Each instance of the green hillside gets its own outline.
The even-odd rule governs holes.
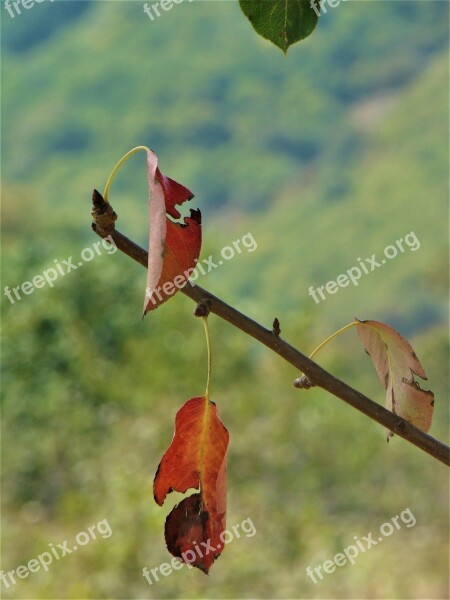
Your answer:
[[[294,184],[286,186],[260,222],[251,217],[239,229],[250,227],[255,239],[263,239],[247,270],[235,269],[233,286],[251,299],[255,290],[263,290],[265,301],[259,309],[280,307],[293,313],[306,310],[325,327],[336,327],[356,316],[372,316],[386,320],[409,334],[446,322],[448,279],[448,160],[448,91],[442,84],[448,73],[447,55],[437,58],[422,77],[391,98],[390,105],[372,131],[363,131],[359,151],[348,161],[328,155],[308,175],[301,173]],[[325,294],[325,300],[317,293],[318,304],[308,293],[309,287],[317,288],[355,266],[361,270],[361,277],[333,295]],[[365,275],[358,260],[369,258],[376,254],[377,264],[383,259],[387,262]],[[398,254],[391,259],[384,258],[384,248],[392,245]],[[408,237],[410,247],[405,242],[402,253],[395,243],[412,232],[416,235]],[[343,190],[339,195],[329,191],[334,187]],[[221,273],[217,272],[217,282],[220,287]],[[366,260],[367,269],[371,270],[371,262]],[[394,256],[394,251],[389,249],[388,256]],[[226,293],[225,283],[220,290]]]
[[[146,144],[158,151],[164,164],[194,191],[204,207],[219,210],[230,204],[237,209],[264,208],[272,201],[280,186],[293,180],[300,167],[308,168],[333,148],[335,155],[358,153],[358,134],[345,113],[350,104],[386,89],[394,89],[414,79],[444,46],[447,38],[446,3],[410,2],[368,7],[348,4],[339,10],[325,14],[315,34],[287,58],[253,35],[235,2],[197,2],[181,4],[155,22],[148,20],[139,3],[115,2],[113,12],[108,3],[60,2],[58,7],[43,4],[19,19],[2,19],[7,41],[17,35],[22,42],[19,52],[12,40],[5,47],[8,57],[3,70],[5,96],[15,100],[4,104],[4,140],[6,178],[29,182],[54,206],[63,180],[74,198],[84,198],[95,182],[101,186],[106,172],[120,155],[135,145]],[[117,189],[130,196],[139,189],[134,183],[139,173],[136,162]],[[25,32],[40,30],[44,21],[47,38],[29,47]],[[48,23],[54,8],[67,14],[57,30]],[[382,32],[372,24],[378,21],[390,23]],[[76,12],[72,5],[84,6]]]
[[[279,317],[283,336],[306,353],[354,316],[385,320],[408,336],[424,366],[437,399],[431,435],[448,441],[448,75],[446,2],[347,2],[325,14],[312,36],[289,51],[288,57],[256,36],[234,2],[184,2],[153,23],[143,14],[140,2],[46,2],[12,19],[2,12],[3,286],[15,287],[73,255],[76,264],[83,250],[99,240],[90,231],[90,195],[93,187],[102,188],[115,162],[133,145],[148,144],[158,153],[163,171],[192,189],[203,214],[203,257],[219,257],[221,249],[250,232],[257,245],[200,279],[199,283],[268,326]],[[185,568],[149,587],[142,575],[143,567],[153,568],[170,559],[163,541],[164,519],[179,495],[161,509],[153,502],[151,481],[172,435],[175,412],[188,398],[204,392],[206,351],[201,323],[191,317],[193,304],[181,294],[141,321],[146,272],[126,256],[104,250],[100,256],[13,304],[2,295],[2,408],[3,570],[11,570],[105,518],[113,531],[109,539],[100,539],[7,589],[0,582],[3,598],[81,599],[162,598],[443,599],[448,595],[448,475],[445,467],[397,437],[386,445],[384,429],[317,388],[304,393],[291,387],[298,373],[251,339],[212,316],[210,322],[213,347],[213,395],[231,437],[228,466],[228,525],[251,518],[257,534],[231,542],[208,576]],[[117,176],[110,198],[119,215],[118,228],[144,245],[148,226],[145,160],[137,154]],[[329,370],[382,404],[384,395],[370,362],[351,331],[317,357]],[[323,562],[408,508],[417,520],[315,585],[305,571]],[[362,278],[316,304],[309,293],[375,254],[382,260],[384,249],[413,231],[419,241]]]

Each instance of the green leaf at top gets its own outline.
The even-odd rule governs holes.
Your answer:
[[[319,0],[240,0],[240,7],[258,34],[274,43],[286,53],[289,46],[309,36],[316,26],[320,10]]]

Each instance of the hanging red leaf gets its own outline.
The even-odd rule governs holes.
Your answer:
[[[194,268],[200,253],[201,243],[201,211],[191,209],[189,217],[184,218],[182,223],[172,221],[181,217],[176,207],[193,198],[193,194],[188,189],[171,179],[162,175],[158,167],[158,157],[153,151],[147,149],[147,157],[150,217],[148,269],[146,291],[144,305],[144,314],[156,308],[166,301],[185,285]]]
[[[224,545],[222,534],[226,526],[226,454],[229,438],[228,432],[218,417],[216,405],[203,396],[190,399],[178,412],[176,416],[174,437],[158,468],[154,482],[154,497],[159,506],[163,504],[167,494],[175,490],[184,494],[190,487],[200,491],[185,499],[173,508],[166,521],[165,532],[166,544],[171,554],[207,573],[213,562],[221,553]]]
[[[423,390],[415,380],[414,374],[427,381],[427,376],[412,347],[398,332],[391,327],[381,322],[370,320],[358,321],[358,334],[372,360],[382,385],[386,388],[386,408],[403,418],[423,431],[428,432],[431,425],[434,403],[434,394],[430,391]],[[390,431],[389,437],[395,435]]]

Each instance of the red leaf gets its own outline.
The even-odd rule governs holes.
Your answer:
[[[214,560],[221,554],[224,545],[221,536],[226,526],[226,454],[229,438],[228,432],[218,417],[216,405],[205,397],[197,397],[189,400],[176,414],[175,432],[171,445],[163,457],[157,471],[154,482],[154,496],[157,503],[162,505],[168,493],[175,491],[183,493],[192,488],[200,490],[174,507],[166,520],[165,535],[167,547],[170,552],[188,564],[195,566],[207,573]]]
[[[423,390],[415,380],[414,374],[425,380],[427,376],[412,347],[398,332],[391,327],[378,321],[367,320],[359,322],[357,328],[359,336],[373,362],[381,383],[386,389],[386,408],[397,414],[423,431],[428,432],[431,425],[434,403],[434,394],[430,391]],[[394,436],[391,431],[389,437]]]
[[[178,219],[180,214],[176,207],[193,198],[193,194],[188,189],[171,179],[162,175],[158,167],[158,157],[151,150],[147,150],[147,159],[149,190],[150,221],[149,234],[150,240],[146,291],[144,305],[144,314],[156,308],[166,301],[185,285],[194,268],[200,253],[201,243],[201,211],[191,209],[190,216],[185,218],[182,223],[175,222],[169,218]]]

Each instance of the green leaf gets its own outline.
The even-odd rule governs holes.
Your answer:
[[[240,7],[258,34],[274,43],[286,53],[289,46],[309,36],[316,26],[320,10],[319,0],[240,0]]]

